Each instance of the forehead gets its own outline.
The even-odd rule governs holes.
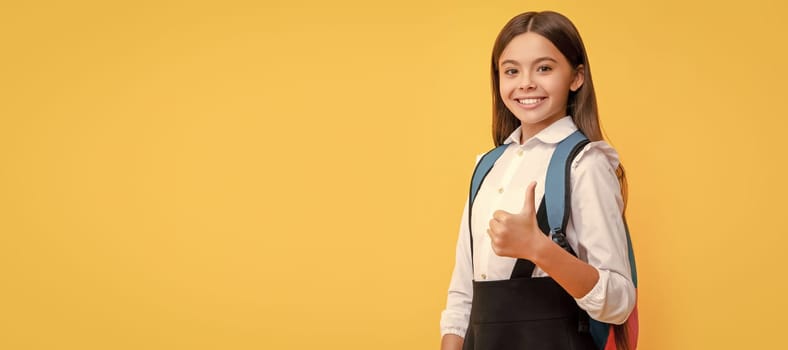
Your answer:
[[[540,58],[549,57],[554,59],[561,63],[568,63],[563,55],[548,39],[539,34],[532,32],[526,32],[515,37],[510,41],[504,49],[499,60],[499,64],[505,60],[514,60],[522,64],[526,64]]]

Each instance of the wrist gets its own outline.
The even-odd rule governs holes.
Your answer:
[[[533,256],[529,258],[535,265],[540,266],[542,265],[546,257],[550,255],[550,249],[557,247],[557,245],[553,243],[549,236],[542,234],[540,230],[533,243]]]

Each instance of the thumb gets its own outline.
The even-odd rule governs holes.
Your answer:
[[[523,208],[521,213],[535,213],[534,204],[536,181],[530,183],[525,192],[525,200]]]

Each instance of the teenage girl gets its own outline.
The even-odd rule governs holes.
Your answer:
[[[447,305],[441,316],[441,349],[505,350],[510,349],[596,349],[582,319],[588,317],[621,327],[634,307],[636,296],[630,270],[624,219],[626,180],[616,151],[603,140],[599,124],[595,94],[586,50],[574,25],[562,14],[547,11],[523,13],[512,18],[499,33],[492,52],[493,120],[493,139],[496,146],[509,144],[484,180],[470,209],[466,202],[456,249],[456,261],[448,292]],[[557,144],[578,129],[591,141],[573,159],[570,175],[571,210],[565,237],[576,256],[554,243],[547,234],[542,197],[548,163]],[[616,339],[619,350],[627,348],[626,339]]]

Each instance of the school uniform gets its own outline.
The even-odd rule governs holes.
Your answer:
[[[578,257],[598,270],[600,279],[587,295],[576,299],[567,293],[543,271],[526,260],[498,256],[494,252],[487,232],[488,223],[495,209],[518,213],[522,209],[526,186],[536,180],[535,204],[539,209],[537,216],[540,227],[547,233],[547,225],[542,202],[547,167],[556,144],[578,129],[570,116],[558,120],[521,144],[521,129],[516,129],[504,142],[508,146],[483,181],[473,205],[471,219],[467,201],[463,213],[456,250],[456,259],[448,294],[447,305],[441,316],[441,334],[456,334],[465,338],[466,349],[592,349],[589,336],[582,328],[586,314],[601,322],[619,324],[625,321],[635,305],[635,291],[630,271],[626,233],[622,216],[623,204],[620,187],[615,172],[619,162],[617,152],[604,141],[591,142],[580,151],[572,163],[570,181],[571,213],[566,228],[567,241]]]

